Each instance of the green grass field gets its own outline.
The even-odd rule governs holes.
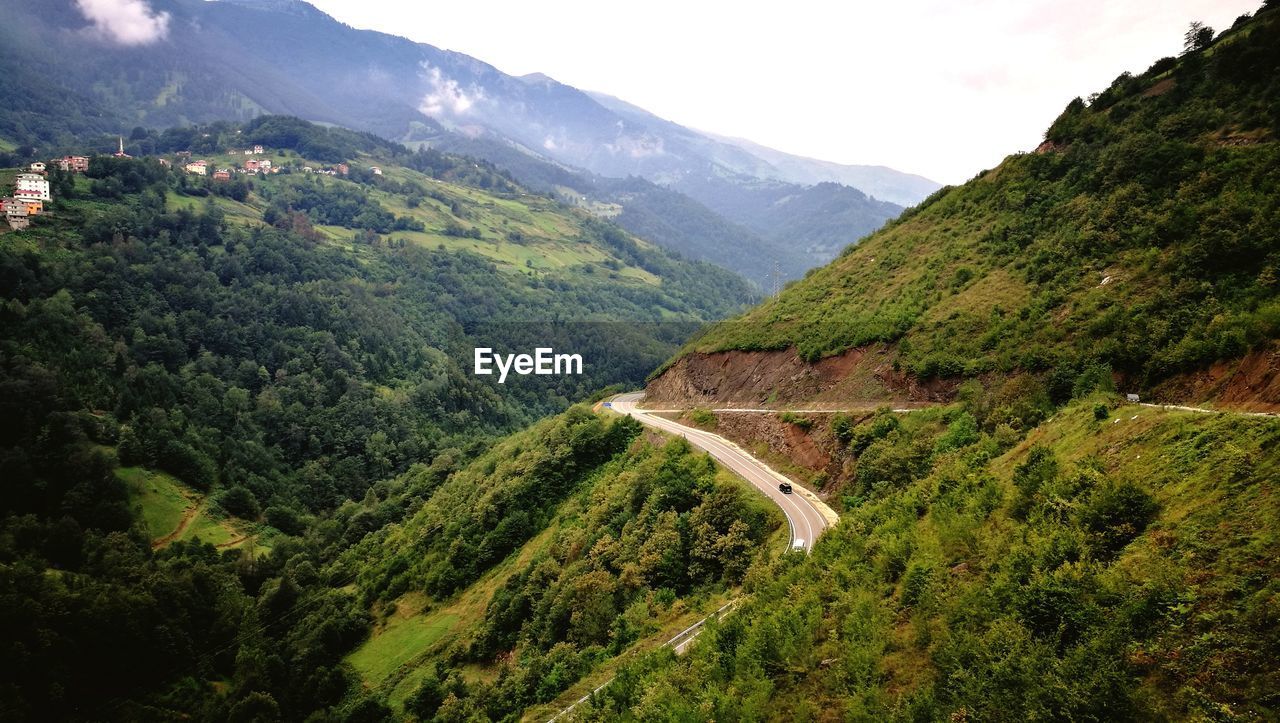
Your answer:
[[[171,475],[138,467],[125,467],[116,470],[116,474],[127,486],[132,506],[138,509],[155,546],[162,546],[176,540],[189,541],[197,539],[215,546],[233,548],[257,537],[251,525],[241,520],[217,517],[210,509],[208,500],[196,491]],[[258,545],[256,551],[260,554],[269,548]]]
[[[136,467],[125,467],[116,470],[116,474],[128,487],[132,503],[139,506],[149,534],[154,539],[162,538],[177,529],[188,509],[199,503],[199,495],[175,478],[165,473]]]

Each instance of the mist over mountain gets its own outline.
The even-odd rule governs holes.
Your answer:
[[[618,179],[636,176],[687,194],[726,220],[712,225],[751,229],[728,245],[716,234],[686,243],[671,235],[653,239],[690,256],[727,265],[762,284],[771,281],[756,270],[722,260],[751,255],[791,279],[830,259],[838,251],[937,188],[931,181],[884,168],[824,164],[739,141],[727,141],[678,125],[618,99],[574,88],[541,74],[513,77],[476,58],[387,34],[351,28],[301,0],[153,0],[129,13],[112,11],[111,3],[82,6],[71,0],[52,0],[38,5],[0,0],[6,22],[0,28],[0,64],[10,80],[0,92],[0,135],[18,144],[60,147],[81,133],[126,133],[136,125],[157,128],[218,120],[245,120],[264,113],[282,113],[370,132],[411,145],[430,145],[491,160],[531,186],[558,193],[564,186],[600,202],[618,204],[619,198],[581,175]],[[762,207],[774,210],[777,199],[803,197],[812,185],[829,180],[859,188],[833,206],[830,189],[819,192],[830,215],[803,227],[788,227],[786,214],[758,219],[762,181],[770,198]],[[624,226],[643,213],[637,210],[622,217]]]

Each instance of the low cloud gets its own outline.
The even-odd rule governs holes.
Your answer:
[[[145,0],[76,0],[77,8],[91,24],[94,33],[116,44],[127,46],[147,45],[162,39],[167,36],[170,17],[168,13],[154,11]]]
[[[424,63],[423,67],[430,90],[420,103],[419,110],[428,116],[439,116],[443,115],[460,116],[467,114],[476,103],[484,99],[483,91],[473,87],[469,92],[462,89],[458,82],[444,75],[439,68],[432,67]]]

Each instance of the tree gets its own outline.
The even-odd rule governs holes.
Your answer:
[[[1189,25],[1188,29],[1184,35],[1184,55],[1203,50],[1211,44],[1215,34],[1213,28],[1199,21],[1192,21]]]
[[[260,507],[258,501],[250,490],[243,486],[238,485],[232,487],[221,494],[218,500],[220,504],[228,513],[245,519],[254,520],[260,516]]]

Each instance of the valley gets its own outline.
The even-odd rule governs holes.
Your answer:
[[[6,3],[0,36],[0,436],[0,719],[18,721],[732,721],[1273,720],[1280,712],[1280,4],[1267,0],[1219,32],[1198,21],[1186,27],[1181,50],[1063,105],[1036,145],[992,144],[1004,158],[953,186],[883,166],[828,162],[683,125],[619,98],[363,25],[302,0],[53,0],[40,6]],[[986,149],[991,142],[949,110],[952,92],[992,120],[1036,103],[1012,66],[1039,67],[1035,85],[1071,88],[1083,71],[1046,38],[1099,55],[1158,31],[1082,12],[1079,27],[1002,8],[987,59],[941,49],[991,7],[915,19],[889,57],[843,67],[815,59],[879,46],[881,30],[827,36],[870,10],[795,7],[766,18],[780,30],[804,11],[826,21],[752,59],[722,55],[724,82],[693,89],[712,103],[734,89],[757,99],[751,119],[853,148],[866,117],[896,112],[943,86],[932,133]],[[622,47],[606,7],[491,31],[513,49],[576,52],[601,36]],[[712,56],[752,14],[745,6],[713,33],[672,26],[654,57],[632,58],[656,84],[689,37]],[[904,159],[915,120],[873,142]],[[456,7],[438,7],[429,28],[447,38]],[[749,75],[747,60],[773,63],[787,82]],[[791,87],[821,90],[783,111]],[[564,40],[570,19],[595,33]]]

